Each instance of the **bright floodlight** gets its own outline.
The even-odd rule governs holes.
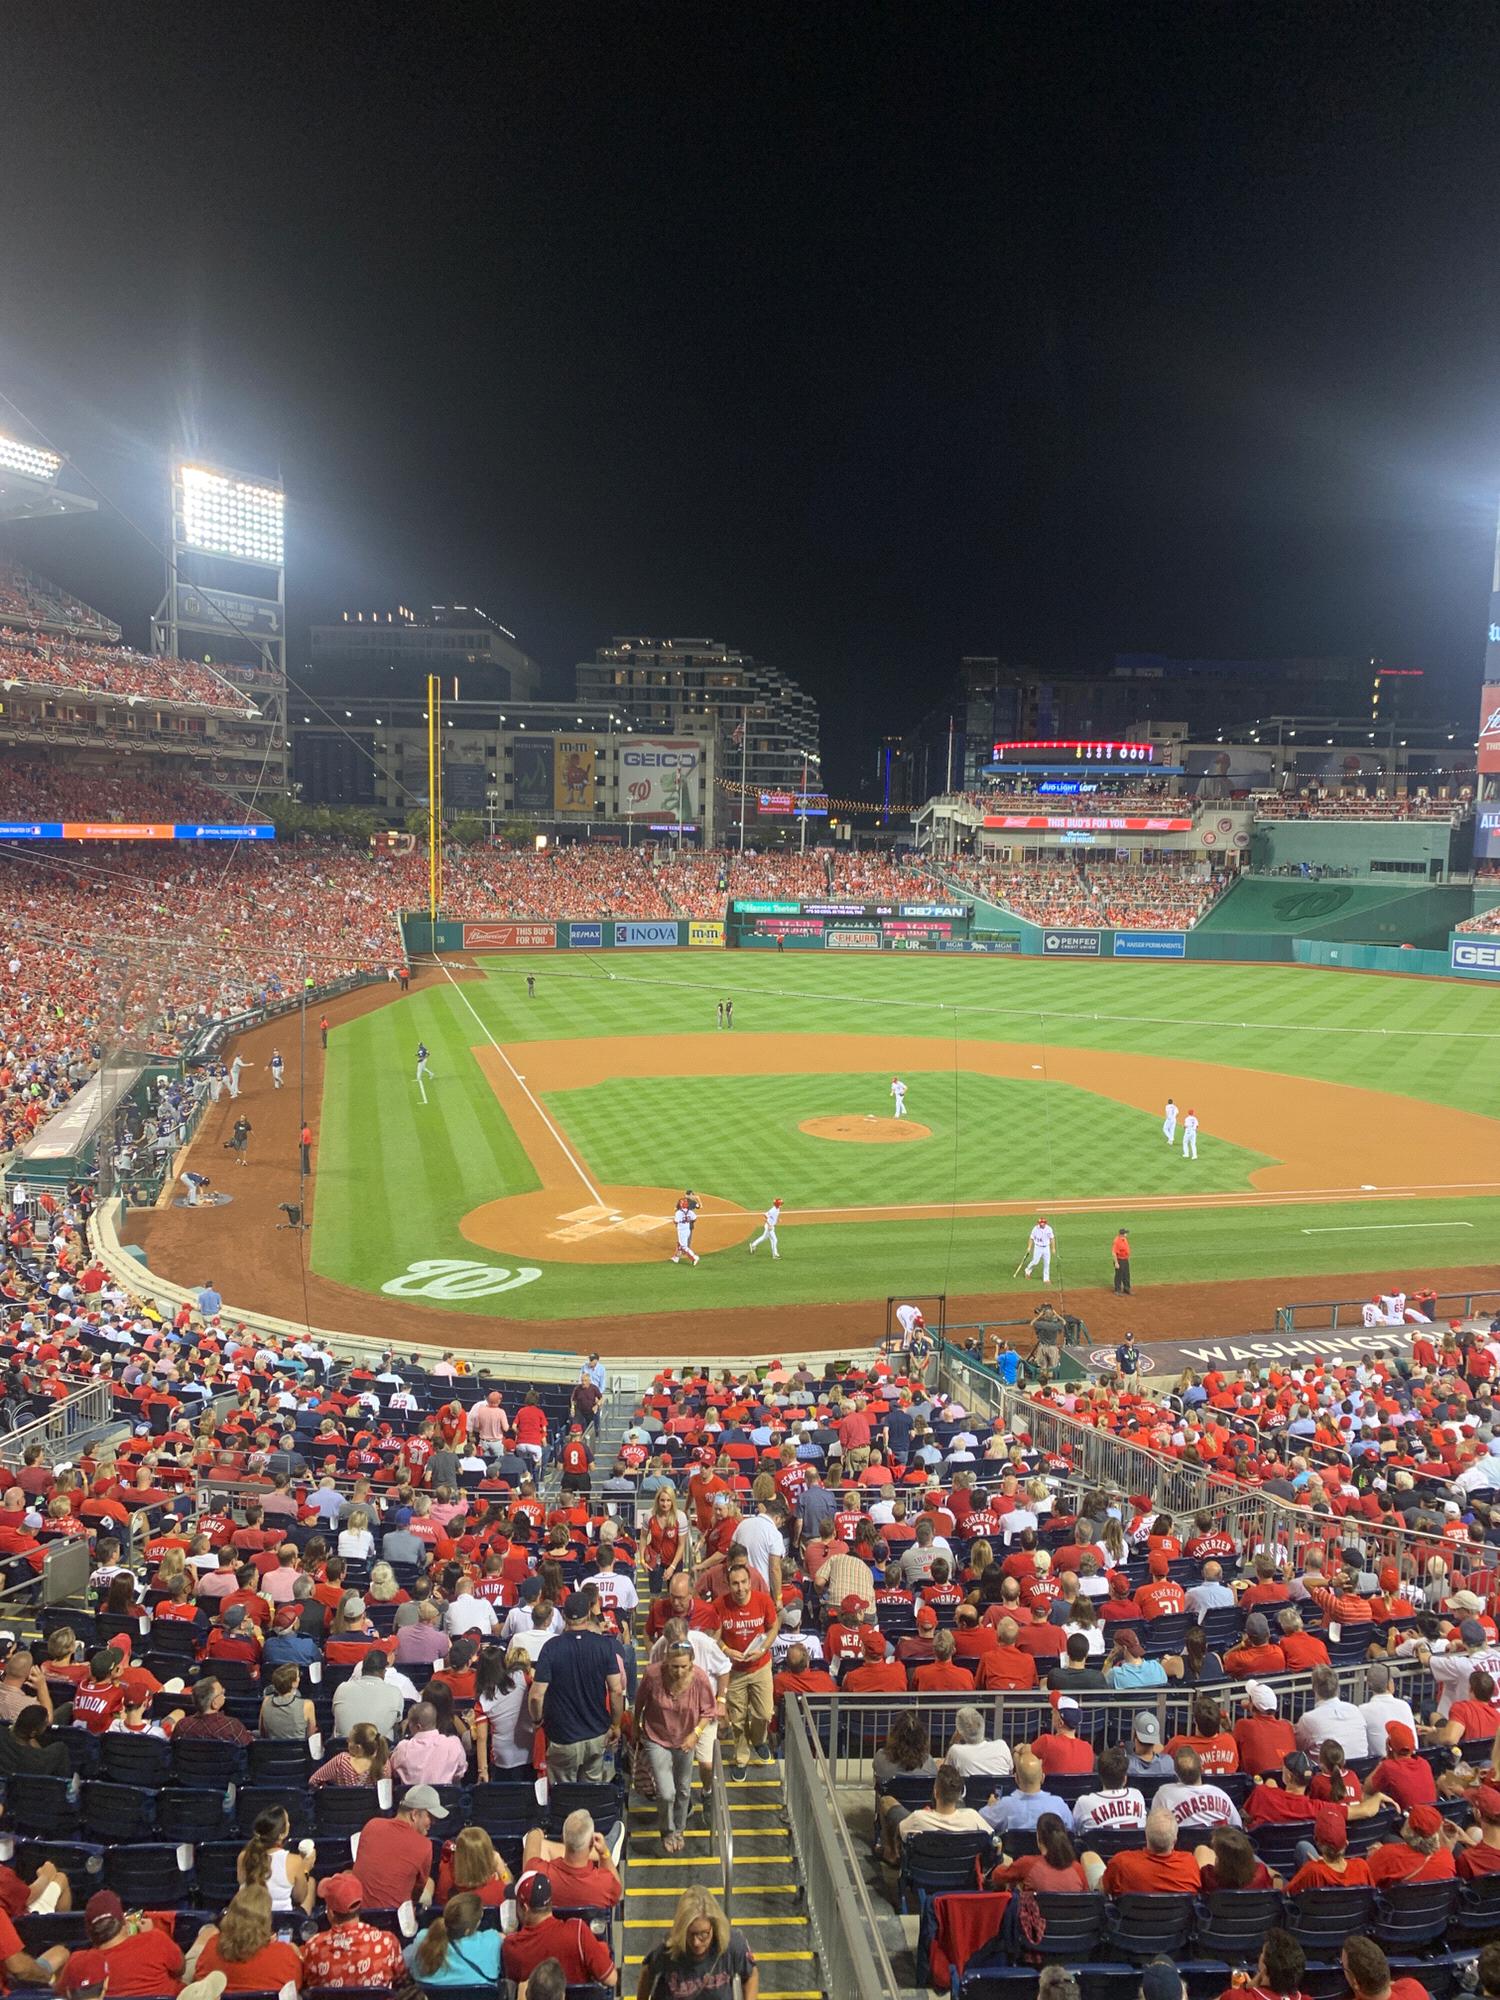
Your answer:
[[[284,559],[284,495],[282,490],[194,466],[182,465],[179,470],[183,499],[182,540],[187,546],[217,555],[281,567]]]
[[[0,469],[7,470],[38,481],[50,481],[56,477],[61,468],[62,460],[58,454],[23,443],[0,433]]]

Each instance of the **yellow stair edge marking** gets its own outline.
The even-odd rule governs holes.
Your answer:
[[[659,1857],[631,1857],[627,1865],[630,1871],[643,1866],[655,1868],[677,1866],[697,1867],[705,1865],[704,1857],[685,1855]],[[740,1853],[736,1857],[736,1871],[741,1866],[783,1862],[790,1862],[792,1857],[790,1849],[769,1853],[749,1855]]]
[[[814,1955],[811,1951],[782,1952],[758,1951],[754,1954],[758,1966],[770,1963],[807,1963],[813,1961]],[[638,1966],[644,1963],[644,1955],[628,1955],[623,1962],[628,1966]],[[823,2000],[820,1992],[816,2000]]]
[[[778,1885],[756,1883],[744,1885],[744,1893],[748,1896],[795,1895],[800,1893],[800,1885],[792,1884]],[[680,1895],[681,1890],[678,1885],[657,1888],[636,1888],[627,1890],[626,1899],[627,1904],[633,1896],[655,1897]]]
[[[743,1918],[736,1917],[732,1919],[733,1928],[756,1927],[806,1926],[809,1920],[805,1917],[752,1916]],[[659,1928],[660,1920],[655,1918],[641,1919],[626,1918],[621,1920],[625,1928]]]

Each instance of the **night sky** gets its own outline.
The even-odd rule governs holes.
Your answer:
[[[33,4],[0,24],[0,387],[128,511],[158,532],[168,445],[286,477],[295,659],[308,623],[336,609],[459,599],[484,605],[558,677],[611,633],[712,634],[797,674],[822,702],[828,775],[845,785],[881,729],[900,730],[941,695],[961,652],[1058,665],[1133,650],[1225,656],[1367,652],[1428,669],[1436,706],[1469,717],[1480,672],[1500,460],[1500,16],[1494,4],[1134,5],[502,5],[213,9]],[[108,520],[11,533],[9,546],[120,617],[139,642],[161,586],[158,557],[125,526]]]

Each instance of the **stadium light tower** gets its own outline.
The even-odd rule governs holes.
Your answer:
[[[191,461],[173,461],[166,593],[151,626],[154,652],[176,658],[208,658],[216,670],[242,689],[272,726],[276,781],[284,783],[287,748],[284,553],[285,492],[278,483]]]
[[[56,483],[65,462],[56,452],[27,443],[8,434],[0,433],[0,519],[9,521],[97,511],[95,500],[60,489]]]

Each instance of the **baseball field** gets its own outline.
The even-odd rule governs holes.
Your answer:
[[[1138,1324],[1154,1291],[1275,1281],[1288,1297],[1346,1296],[1367,1277],[1416,1279],[1490,1263],[1500,1186],[1500,990],[1450,983],[1299,969],[882,956],[869,960],[741,954],[575,955],[481,959],[425,973],[418,989],[335,1025],[321,1076],[309,1272],[333,1289],[464,1318],[528,1322],[521,1344],[629,1322],[668,1333],[674,1314],[748,1312],[791,1344],[837,1305],[931,1293],[1029,1312],[1043,1285],[1015,1275],[1032,1221],[1045,1214],[1058,1240],[1049,1295],[1066,1297],[1109,1287],[1115,1228],[1130,1229]],[[695,1265],[671,1263],[673,1202],[688,1187],[699,1197]],[[1167,1098],[1201,1121],[1196,1161],[1162,1136]],[[775,1197],[784,1203],[779,1259],[747,1249]],[[893,1118],[892,1076],[906,1081],[906,1118]],[[417,1043],[429,1048],[431,1079],[416,1079]],[[733,1027],[719,1027],[723,999],[733,999]]]

